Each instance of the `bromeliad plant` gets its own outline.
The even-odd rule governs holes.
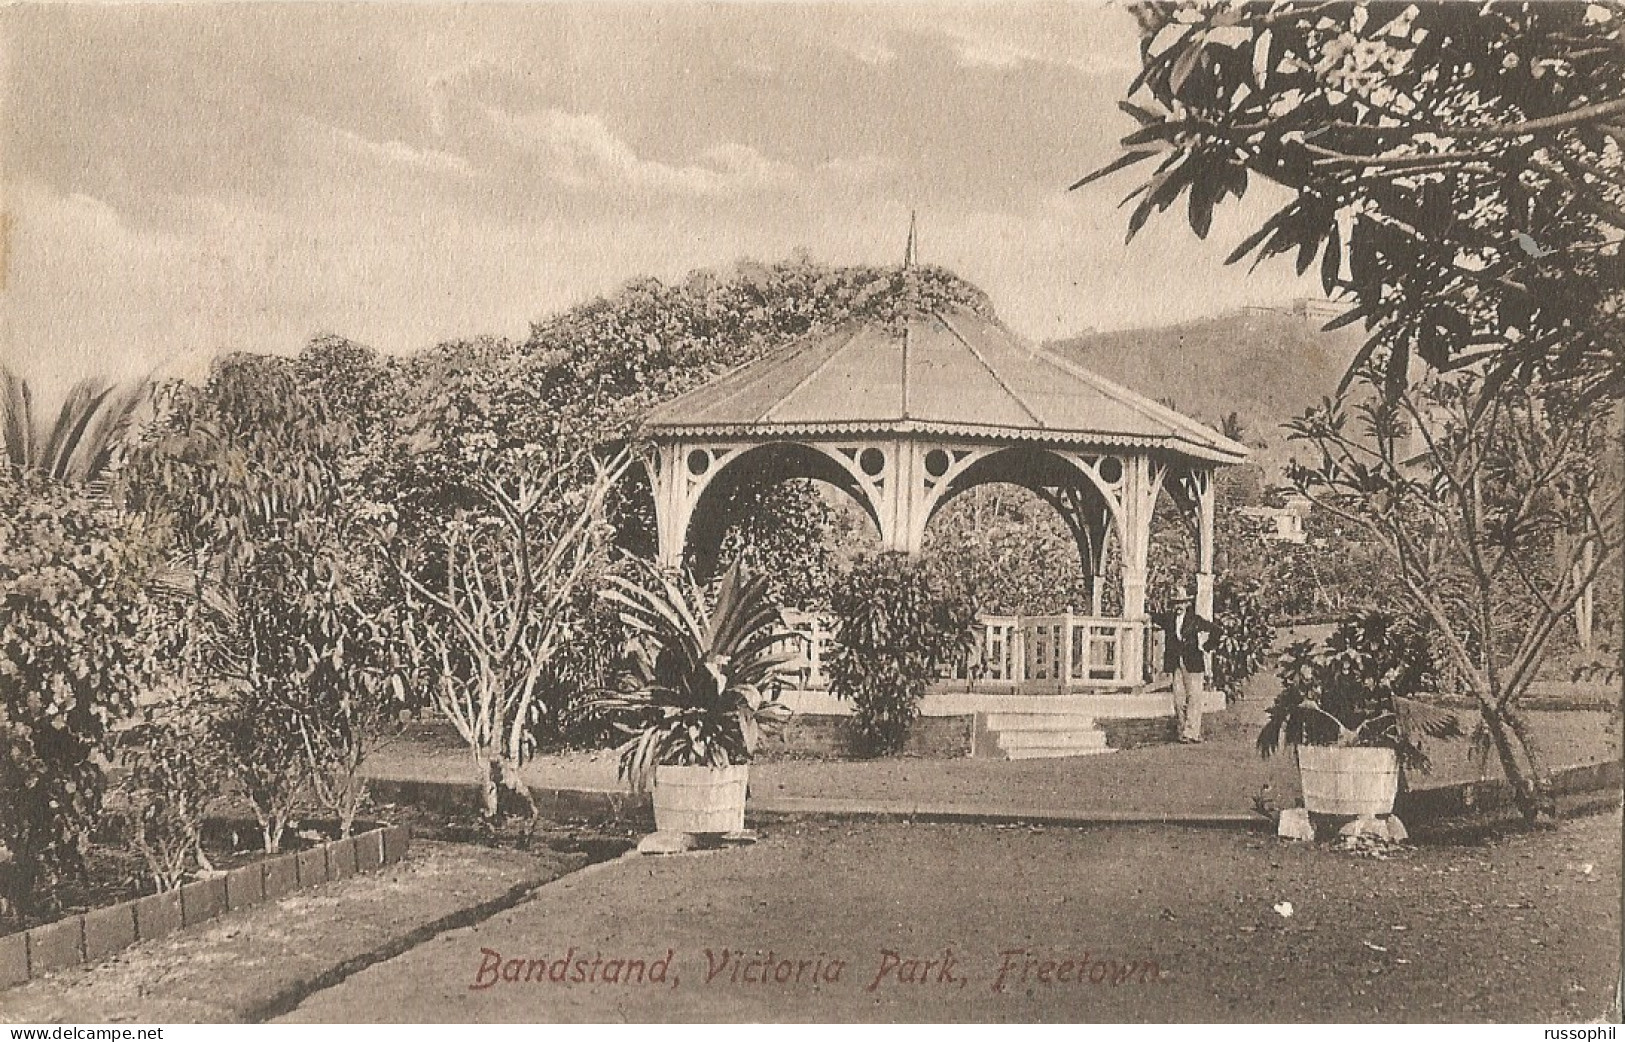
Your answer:
[[[749,763],[764,731],[772,732],[788,721],[791,713],[777,698],[778,671],[794,654],[781,649],[794,634],[783,627],[780,609],[772,602],[764,576],[748,576],[737,562],[721,577],[713,605],[693,579],[678,580],[644,564],[645,582],[614,576],[600,595],[617,609],[620,619],[634,637],[619,693],[598,700],[597,709],[634,737],[620,749],[620,777],[641,793],[657,766],[728,766]]]
[[[1437,739],[1459,738],[1464,733],[1455,715],[1408,696],[1438,687],[1426,634],[1414,625],[1380,612],[1367,612],[1339,624],[1319,648],[1310,641],[1294,642],[1282,655],[1279,671],[1282,687],[1256,743],[1259,753],[1267,757],[1281,747],[1310,745],[1383,747],[1394,749],[1402,766],[1426,771],[1430,764],[1419,742],[1421,736]]]

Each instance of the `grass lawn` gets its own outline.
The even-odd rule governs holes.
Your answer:
[[[1299,793],[1296,766],[1290,753],[1262,761],[1252,747],[1268,699],[1260,692],[1223,712],[1209,715],[1204,745],[1160,745],[1088,757],[1030,760],[884,758],[858,761],[791,761],[757,764],[751,769],[753,799],[883,801],[911,805],[974,805],[1070,813],[1092,811],[1158,814],[1247,813],[1260,792],[1281,806],[1292,806]],[[1551,766],[1571,766],[1619,758],[1619,719],[1605,711],[1532,711],[1529,716]],[[382,776],[466,780],[474,776],[468,756],[450,727],[433,723],[415,726],[404,739],[382,752],[371,769]],[[617,790],[615,753],[606,751],[545,754],[525,767],[525,778],[542,787]],[[1429,744],[1434,770],[1409,777],[1410,786],[1420,788],[1481,777],[1463,741]],[[1487,776],[1500,777],[1499,764],[1490,762]]]

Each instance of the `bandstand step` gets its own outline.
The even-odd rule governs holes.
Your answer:
[[[998,744],[1007,752],[1022,748],[1049,748],[1100,749],[1107,748],[1104,732],[1097,730],[1073,730],[1003,730],[998,732]]]
[[[1097,755],[1114,751],[1107,745],[1105,733],[1100,729],[1092,715],[1077,712],[1005,711],[989,713],[982,718],[982,726],[991,741],[988,753],[1006,759],[1052,758]]]
[[[996,712],[987,714],[986,726],[995,731],[1051,731],[1098,730],[1094,718],[1086,715],[1071,713],[1014,713]]]
[[[1040,758],[1056,758],[1100,755],[1113,753],[1117,750],[1105,746],[1085,749],[1074,748],[1034,746],[1011,750],[1004,754],[1009,761]]]

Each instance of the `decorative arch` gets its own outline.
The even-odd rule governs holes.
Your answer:
[[[728,496],[738,491],[794,480],[814,480],[840,489],[857,504],[879,531],[880,517],[874,499],[873,483],[861,480],[845,462],[847,457],[822,451],[815,447],[787,441],[762,445],[729,454],[709,480],[697,483],[690,515],[684,535],[684,547],[698,574],[713,574],[715,555],[733,518],[722,506]]]
[[[661,446],[644,462],[656,492],[656,519],[660,564],[669,567],[680,567],[685,549],[697,535],[702,543],[712,535],[708,530],[725,520],[703,508],[725,491],[751,484],[806,479],[827,483],[850,495],[885,538],[887,530],[886,498],[897,464],[887,447],[871,443],[833,444],[785,440],[746,443],[712,442],[676,442]]]
[[[952,449],[942,446],[927,447],[922,456],[924,496],[916,522],[920,544],[933,519],[950,503],[973,488],[995,483],[1010,483],[1034,493],[1060,515],[1073,537],[1084,573],[1094,585],[1101,575],[1108,542],[1120,524],[1120,513],[1109,483],[1102,482],[1098,473],[1085,468],[1065,454],[1045,447],[1024,445],[988,448]]]

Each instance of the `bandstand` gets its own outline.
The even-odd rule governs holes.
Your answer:
[[[1093,592],[1092,603],[1064,616],[983,618],[983,656],[975,676],[948,677],[938,688],[993,697],[1133,694],[1148,682],[1146,592],[1152,521],[1159,496],[1167,494],[1190,522],[1195,538],[1194,584],[1198,610],[1211,616],[1213,591],[1214,468],[1244,460],[1247,448],[1188,417],[1019,338],[994,319],[963,306],[950,305],[903,320],[851,320],[735,370],[658,408],[645,420],[660,562],[675,567],[688,555],[703,563],[723,538],[722,497],[747,485],[801,478],[820,480],[844,490],[870,518],[885,549],[918,554],[933,516],[962,492],[988,482],[1010,482],[1038,494],[1065,518]],[[1121,616],[1103,615],[1100,580],[1113,541],[1121,572]],[[816,620],[803,619],[808,642],[804,679],[816,688],[821,635]]]

